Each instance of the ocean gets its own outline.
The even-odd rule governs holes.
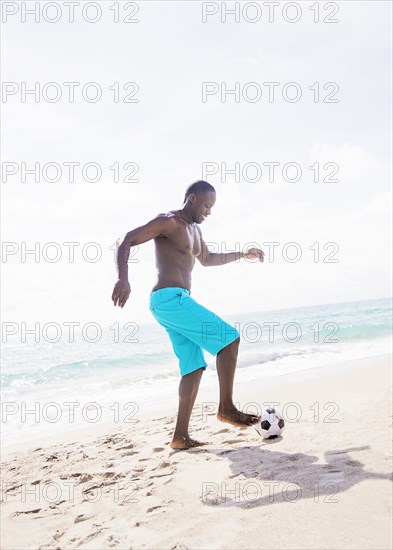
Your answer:
[[[176,406],[179,377],[178,363],[165,330],[152,319],[152,323],[137,327],[132,324],[125,328],[114,325],[100,334],[93,325],[83,335],[75,331],[74,338],[56,340],[56,332],[47,331],[47,337],[37,339],[27,334],[23,343],[20,336],[3,338],[1,382],[2,390],[1,432],[3,445],[9,444],[105,421],[132,422],[142,419],[144,414],[167,405],[173,410]],[[222,316],[239,330],[241,339],[235,383],[261,381],[267,378],[302,370],[391,352],[392,316],[392,298]],[[207,367],[201,385],[218,388],[214,357],[206,352]]]

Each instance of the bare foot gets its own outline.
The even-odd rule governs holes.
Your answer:
[[[174,449],[188,449],[192,447],[194,447],[206,445],[206,443],[200,442],[196,440],[191,439],[189,436],[174,436],[171,443],[170,442],[170,447]]]
[[[260,421],[260,416],[243,413],[234,407],[229,409],[224,409],[220,407],[217,414],[217,419],[223,422],[231,424],[238,427],[247,427],[253,425],[259,421]]]

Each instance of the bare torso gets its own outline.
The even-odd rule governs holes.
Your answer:
[[[176,223],[171,231],[165,235],[161,235],[155,238],[156,260],[156,264],[158,271],[158,280],[152,291],[167,287],[179,287],[191,290],[191,273],[195,263],[195,258],[201,253],[201,240],[199,230],[195,223],[189,224],[179,215],[178,211],[171,211],[164,215],[174,219]]]

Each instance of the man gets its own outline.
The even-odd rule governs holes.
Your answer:
[[[235,261],[240,258],[257,258],[263,263],[264,253],[256,248],[251,248],[247,253],[235,252],[215,254],[208,251],[199,226],[210,214],[216,200],[215,188],[206,181],[197,181],[187,188],[183,207],[158,216],[144,225],[128,232],[118,248],[117,255],[118,279],[113,291],[112,298],[115,306],[124,307],[131,291],[128,279],[128,261],[130,248],[153,239],[155,243],[158,280],[150,296],[150,311],[156,319],[167,331],[178,359],[182,377],[179,388],[179,404],[177,422],[171,445],[173,449],[185,449],[205,444],[189,438],[188,430],[189,422],[203,371],[207,366],[202,349],[216,356],[216,361],[220,392],[220,399],[217,416],[219,420],[240,427],[250,426],[259,420],[258,416],[243,413],[235,408],[232,397],[234,377],[240,339],[238,331],[216,315],[199,304],[190,296],[191,282],[191,273],[197,258],[203,266],[216,266]]]

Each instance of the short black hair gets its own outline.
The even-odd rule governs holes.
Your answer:
[[[209,183],[206,181],[202,180],[198,180],[187,187],[185,195],[184,202],[184,204],[187,200],[187,198],[190,194],[194,193],[196,194],[200,192],[210,191],[212,192],[216,192],[214,187]]]

